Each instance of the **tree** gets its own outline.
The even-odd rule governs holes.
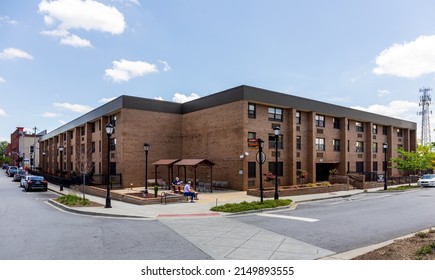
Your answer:
[[[83,192],[83,199],[85,199],[85,179],[86,175],[90,173],[94,170],[95,166],[95,165],[92,161],[92,154],[94,150],[93,146],[88,147],[88,149],[85,148],[85,144],[80,145],[82,146],[76,148],[76,162],[75,160],[76,166],[76,170],[78,170],[83,179],[82,194]]]
[[[10,161],[6,154],[6,149],[9,144],[7,141],[3,141],[1,142],[0,143],[0,164],[7,163]]]
[[[396,168],[400,171],[404,171],[409,173],[418,174],[429,169],[433,168],[435,164],[435,153],[431,151],[432,146],[418,146],[416,151],[405,151],[401,146],[397,150],[399,157],[397,158],[391,158],[389,162],[393,164],[392,167]]]

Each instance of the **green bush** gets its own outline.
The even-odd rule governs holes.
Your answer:
[[[417,256],[422,256],[427,254],[431,254],[432,252],[432,247],[428,245],[427,245],[425,246],[424,246],[417,250],[416,253]]]
[[[281,206],[286,206],[290,205],[292,201],[287,199],[285,200],[281,200],[277,199],[279,200],[264,200],[262,204],[260,201],[248,202],[245,201],[240,203],[230,203],[218,206],[213,207],[209,210],[214,211],[234,213],[252,210],[256,210],[270,208],[275,208]]]
[[[74,194],[67,194],[69,195],[64,195],[58,198],[57,199],[58,202],[68,206],[85,206],[89,204],[90,203],[88,199],[84,199]]]

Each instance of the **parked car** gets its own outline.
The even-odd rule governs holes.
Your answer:
[[[9,166],[8,170],[7,168],[7,173],[9,177],[13,177],[16,172],[18,171],[18,167],[16,166]]]
[[[14,174],[14,176],[13,181],[16,182],[20,182],[21,180],[21,179],[25,178],[26,175],[28,175],[27,171],[20,169],[22,170],[18,170],[18,172]]]
[[[3,169],[7,171],[8,167],[9,169],[9,164],[3,164],[2,166],[2,170]]]
[[[24,185],[25,181],[29,180],[29,177],[33,176],[31,175],[27,174],[29,175],[27,175],[23,178],[21,179],[20,183],[20,187],[23,187],[24,189]]]
[[[42,189],[43,191],[47,191],[47,181],[41,176],[27,176],[25,181],[24,179],[24,187],[26,191],[30,191],[36,189]]]
[[[425,174],[417,181],[417,185],[421,187],[426,187],[435,186],[435,174]]]

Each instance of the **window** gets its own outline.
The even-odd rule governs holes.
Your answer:
[[[249,103],[248,106],[248,118],[254,118],[255,120],[256,116],[256,105],[254,104]]]
[[[270,121],[278,121],[282,122],[283,118],[282,113],[282,109],[273,107],[269,107],[268,110],[268,117]]]
[[[283,176],[283,162],[278,162],[278,170],[277,175],[279,176]],[[275,174],[275,162],[269,162],[269,172],[272,172],[270,173]]]
[[[256,176],[256,162],[248,162],[248,178],[255,178]]]
[[[115,175],[116,173],[116,162],[110,162],[109,167],[109,175]]]
[[[378,126],[375,124],[373,124],[373,128],[372,131],[373,129],[373,134],[377,134],[378,132]]]
[[[338,139],[333,139],[333,151],[340,151],[340,140]]]
[[[248,132],[248,139],[256,139],[256,132]]]
[[[301,112],[300,111],[296,111],[296,124],[301,124]]]
[[[269,134],[269,148],[275,148],[275,135],[272,133],[273,134]],[[282,134],[278,136],[278,149],[282,149],[283,147],[283,136]]]
[[[316,138],[316,139],[315,142],[316,140],[315,146],[316,144],[316,150],[319,151],[325,151],[325,139],[323,138]]]
[[[403,137],[403,133],[402,129],[397,129],[397,137]]]
[[[371,171],[376,172],[378,171],[378,162],[373,162],[373,170]]]
[[[92,142],[91,145],[91,152],[94,153],[95,153],[95,142]]]
[[[81,127],[81,136],[84,136],[85,134],[85,127],[83,127],[85,126]]]
[[[297,150],[301,150],[301,136],[296,136],[296,148]]]
[[[111,115],[109,118],[109,121],[115,128],[116,124],[116,115]]]
[[[110,141],[110,151],[116,151],[116,138],[111,138]]]
[[[360,122],[355,122],[356,130],[356,132],[364,132],[363,124]]]
[[[383,126],[383,135],[388,135],[388,127],[387,126]]]
[[[364,162],[356,162],[356,172],[361,173],[365,172],[364,171]]]
[[[364,142],[360,141],[357,141],[356,144],[356,152],[364,152]]]
[[[377,153],[378,151],[378,143],[373,143],[373,153]]]
[[[340,120],[334,117],[333,120],[333,128],[338,129],[340,129]]]
[[[296,161],[296,170],[298,170],[302,169],[302,164],[299,160],[297,163]]]
[[[316,126],[319,127],[325,127],[325,116],[321,115],[316,115],[315,118]]]

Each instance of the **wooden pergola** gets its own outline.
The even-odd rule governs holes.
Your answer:
[[[210,168],[210,192],[212,192],[212,190],[213,174],[212,169],[215,164],[212,162],[206,159],[181,159],[183,160],[178,161],[173,164],[174,166],[178,166],[178,172],[179,174],[179,169],[180,167],[184,167],[184,181],[188,180],[187,179],[186,170],[187,166],[189,166],[193,167],[194,171],[193,185],[194,184],[196,184],[197,172],[196,174],[197,168],[198,167],[206,167]]]
[[[168,168],[168,183],[170,186],[173,180],[173,166],[175,163],[181,161],[178,159],[162,159],[153,163],[154,166],[155,164],[155,176],[157,181],[157,170],[159,166],[167,166]]]

